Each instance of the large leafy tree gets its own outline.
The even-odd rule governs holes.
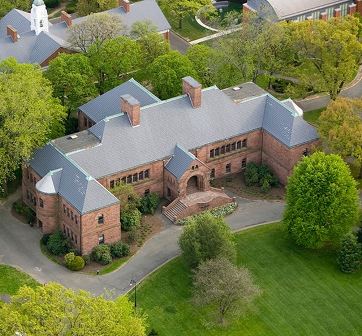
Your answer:
[[[358,193],[356,187],[356,183],[351,175],[348,167],[340,156],[333,154],[327,155],[321,152],[317,152],[309,157],[305,157],[294,169],[293,173],[288,182],[286,199],[287,203],[286,210],[284,216],[284,221],[292,238],[298,245],[309,248],[317,248],[329,242],[335,243],[355,225],[357,221],[359,213]]]
[[[15,8],[18,9],[26,11],[29,11],[31,5],[31,1],[27,0],[1,0],[0,5],[0,19],[4,16],[11,10]]]
[[[175,17],[178,19],[178,25],[179,29],[182,29],[183,19],[188,15],[195,15],[198,10],[204,6],[211,5],[211,0],[161,0],[160,5],[163,10],[168,11]]]
[[[183,232],[179,240],[179,244],[185,261],[193,268],[198,266],[201,262],[218,257],[222,257],[232,261],[235,257],[235,245],[233,239],[232,232],[225,222],[223,218],[215,218],[209,213],[205,213],[190,219],[187,223]]]
[[[154,92],[162,99],[167,99],[178,95],[182,93],[182,78],[186,76],[191,76],[197,78],[197,74],[190,60],[185,56],[176,51],[170,51],[169,53],[162,55],[155,59],[153,63],[147,69],[149,79],[153,87]]]
[[[356,159],[361,166],[362,162],[362,99],[355,99],[339,98],[336,100],[331,102],[328,106],[326,110],[321,113],[318,124],[318,130],[326,146],[327,150],[331,151],[340,155],[345,159],[352,158]]]
[[[77,11],[80,16],[85,16],[94,13],[100,12],[116,7],[118,2],[117,0],[78,0],[77,5]]]
[[[0,305],[0,326],[1,334],[5,336],[22,335],[32,336],[59,335],[71,335],[86,336],[90,335],[119,336],[144,336],[146,327],[145,318],[134,311],[133,306],[124,296],[112,301],[101,296],[93,297],[90,293],[83,291],[76,292],[53,282],[36,288],[22,287],[17,294],[13,296],[9,304]]]
[[[99,90],[102,93],[118,85],[123,77],[139,69],[142,62],[142,53],[140,45],[136,41],[124,36],[119,36],[119,37],[107,40],[100,46],[97,44],[93,44],[89,49],[88,56],[95,72],[97,74]]]
[[[62,103],[62,105],[67,107],[69,112],[73,112],[80,106],[88,101],[97,95],[97,91],[94,82],[95,82],[93,69],[88,58],[82,54],[60,54],[57,58],[50,62],[48,69],[46,72],[46,76],[52,83],[54,90],[54,95],[59,98]]]
[[[85,20],[78,24],[72,26],[70,29],[69,43],[71,44],[73,48],[82,52],[87,53],[90,46],[97,47],[101,47],[103,43],[109,39],[114,38],[122,33],[125,29],[125,28],[121,20],[117,16],[113,16],[107,13],[96,13],[88,16]]]
[[[358,19],[351,16],[344,18],[332,19],[327,21],[321,20],[309,20],[302,22],[292,22],[286,25],[290,30],[290,34],[295,51],[301,64],[300,69],[300,73],[305,80],[312,84],[319,90],[327,91],[332,99],[335,100],[345,84],[352,80],[357,71],[360,58],[362,54],[362,47],[359,38],[359,32],[360,24]]]
[[[20,166],[23,161],[29,159],[35,149],[41,146],[50,139],[64,134],[64,127],[63,122],[66,115],[64,107],[60,104],[59,100],[53,97],[51,84],[43,75],[42,71],[38,67],[28,64],[18,64],[15,59],[10,58],[0,63],[0,174],[0,187],[5,188],[8,180],[12,178],[15,170]]]
[[[220,322],[223,323],[226,315],[231,312],[239,309],[249,303],[260,292],[259,288],[255,285],[250,272],[244,267],[239,268],[232,264],[228,259],[222,258],[214,258],[206,261],[200,264],[195,273],[194,284],[194,292],[193,301],[198,305],[205,306],[209,306],[216,311]]]

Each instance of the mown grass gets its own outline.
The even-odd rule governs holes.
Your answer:
[[[34,279],[25,273],[21,272],[14,268],[6,265],[0,265],[0,294],[6,294],[13,295],[17,293],[18,289],[22,286],[26,285],[31,287],[35,287],[39,284]]]
[[[326,108],[322,108],[314,110],[308,112],[304,112],[303,116],[304,120],[305,120],[314,125],[316,125],[321,114],[325,109]]]
[[[142,308],[149,317],[151,327],[158,331],[160,336],[197,336],[209,335],[238,336],[281,336],[285,335],[342,336],[356,336],[362,334],[362,322],[361,318],[362,304],[362,274],[347,275],[340,272],[335,264],[335,252],[329,249],[316,251],[298,248],[288,240],[281,224],[272,224],[248,230],[236,235],[238,256],[237,263],[248,267],[253,274],[263,293],[242,316],[231,318],[228,327],[216,327],[207,310],[191,305],[192,283],[189,271],[180,258],[173,260],[148,278],[137,290],[137,306]]]

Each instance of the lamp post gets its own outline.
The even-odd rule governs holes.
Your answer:
[[[130,283],[131,288],[134,284],[134,290],[135,296],[134,307],[136,310],[137,306],[137,284],[136,280],[132,279]]]

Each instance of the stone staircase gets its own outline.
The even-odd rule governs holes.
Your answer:
[[[169,205],[163,209],[163,213],[170,221],[174,222],[176,217],[177,219],[179,216],[187,207],[179,198],[177,198]]]

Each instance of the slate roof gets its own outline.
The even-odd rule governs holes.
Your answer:
[[[39,190],[49,194],[57,192],[62,196],[73,206],[78,210],[81,215],[119,202],[117,198],[112,194],[97,181],[85,172],[50,143],[36,151],[33,157],[29,162],[32,168],[43,178],[38,182],[36,186]],[[54,177],[51,171],[58,171]]]
[[[179,180],[188,169],[190,165],[196,158],[194,155],[179,145],[177,143],[174,153],[172,157],[166,165],[165,168],[173,175]]]
[[[22,63],[42,63],[61,47],[68,48],[70,47],[67,42],[69,35],[69,30],[67,26],[64,22],[59,22],[55,24],[49,23],[49,32],[45,33],[40,33],[37,37],[34,31],[30,31],[30,14],[19,10],[14,9],[0,20],[0,60],[12,56]],[[127,14],[121,6],[104,12],[114,15],[119,16],[126,27],[126,35],[134,22],[147,20],[152,22],[157,28],[159,32],[167,31],[171,28],[167,20],[163,14],[155,0],[145,0],[132,4],[130,12]],[[6,29],[7,25],[12,25],[18,32],[20,36],[19,40],[15,43],[7,36]],[[80,23],[88,17],[80,17],[73,19],[73,25]]]
[[[255,8],[255,4],[265,2],[269,3],[274,10],[278,18],[281,20],[295,16],[296,16],[333,6],[334,5],[339,5],[343,3],[354,3],[349,0],[295,0],[262,0],[264,1],[257,0],[249,1],[248,5],[250,4],[252,8]]]
[[[122,84],[100,96],[83,105],[79,109],[94,122],[98,122],[110,116],[116,115],[121,113],[121,96],[124,95],[129,94],[140,102],[141,106],[149,105],[160,101],[160,99],[155,96],[145,88],[132,78],[126,82]]]
[[[255,97],[260,96],[267,93],[266,91],[254,83],[252,82],[247,82],[237,86],[231,87],[223,90],[223,92],[233,99],[233,100],[237,102],[241,101],[245,99],[250,99],[251,97]]]
[[[202,90],[202,106],[196,109],[192,107],[189,97],[185,95],[141,107],[141,124],[137,127],[131,126],[127,115],[119,114],[104,119],[86,131],[78,133],[79,143],[75,139],[74,145],[66,145],[67,137],[64,137],[53,141],[35,154],[29,164],[43,177],[51,170],[63,168],[59,192],[72,204],[83,212],[115,201],[114,197],[95,180],[105,176],[128,170],[148,163],[164,159],[168,161],[166,168],[179,179],[195,157],[188,152],[204,145],[248,133],[254,130],[263,129],[289,148],[318,139],[318,135],[314,127],[307,123],[297,112],[268,94],[264,94],[236,103],[226,94],[215,86]]]

